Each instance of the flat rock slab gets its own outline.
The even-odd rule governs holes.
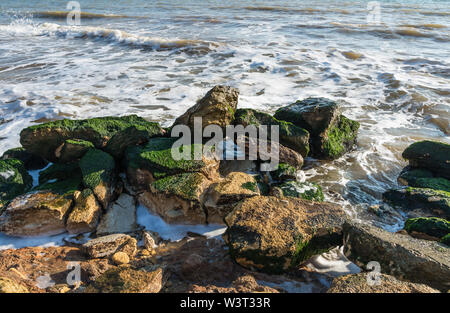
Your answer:
[[[345,242],[344,251],[345,255],[352,261],[361,267],[365,267],[368,262],[375,261],[381,265],[381,273],[389,274],[401,279],[408,280],[412,282],[423,283],[432,287],[446,292],[450,287],[450,249],[445,245],[436,242],[416,239],[409,236],[395,233],[391,233],[379,228],[368,225],[353,223],[344,223],[344,238]]]
[[[97,228],[97,235],[106,235],[120,233],[131,233],[137,230],[136,211],[136,203],[133,197],[127,194],[122,194],[117,201],[116,201],[102,218]]]
[[[81,249],[88,255],[92,258],[98,258],[107,257],[117,252],[124,252],[133,257],[136,252],[137,248],[137,240],[128,235],[122,234],[113,234],[107,236],[99,237],[91,240],[81,246]]]

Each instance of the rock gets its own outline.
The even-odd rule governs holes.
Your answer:
[[[435,216],[442,217],[448,219],[450,218],[450,192],[423,188],[408,187],[403,189],[392,189],[383,193],[383,199],[394,206],[408,210],[413,210],[418,209],[431,212]]]
[[[10,149],[5,152],[4,153],[0,159],[2,160],[11,159],[16,159],[21,160],[24,164],[26,169],[29,170],[36,170],[44,168],[48,163],[47,161],[40,157],[36,155],[34,155],[28,152],[23,148],[19,147],[17,148]]]
[[[440,242],[450,247],[450,234],[445,235],[447,236],[442,237]]]
[[[0,218],[0,231],[12,236],[24,237],[31,236],[54,235],[66,232],[65,221],[73,200],[69,198],[50,191],[41,191],[39,192],[32,192],[15,198],[6,208]]]
[[[143,240],[144,246],[147,250],[151,251],[155,248],[156,248],[159,241],[158,239],[153,233],[144,231],[143,234]]]
[[[248,174],[241,172],[232,172],[225,177],[224,179],[217,183],[213,184],[205,197],[205,207],[207,211],[208,223],[224,224],[223,220],[226,215],[232,211],[235,204],[243,199],[259,195],[259,189],[256,181],[254,177]]]
[[[243,125],[245,128],[249,125],[259,126],[264,125],[268,126],[267,137],[270,141],[270,126],[279,126],[279,135],[280,143],[290,148],[299,153],[305,158],[309,152],[309,132],[301,127],[298,127],[292,123],[277,119],[268,114],[251,109],[238,109],[235,114],[235,118],[234,125]]]
[[[184,173],[163,178],[156,181],[150,185],[150,190],[139,195],[138,199],[141,204],[147,207],[150,211],[159,215],[168,223],[186,223],[191,224],[206,223],[206,215],[203,206],[203,200],[204,194],[212,182],[206,178],[202,173]]]
[[[308,182],[289,181],[281,184],[277,186],[281,189],[284,196],[287,197],[291,197],[300,198],[313,201],[320,202],[324,201],[324,195],[321,186],[317,184]]]
[[[19,283],[9,278],[5,277],[0,277],[0,294],[3,293],[29,293],[28,288]]]
[[[391,233],[376,227],[362,224],[350,223],[344,224],[344,253],[350,260],[361,267],[365,267],[368,262],[375,261],[381,265],[381,273],[392,275],[400,279],[418,283],[423,283],[439,290],[446,291],[450,288],[450,249],[444,245],[433,241],[419,240],[406,235]]]
[[[428,188],[436,190],[440,190],[450,192],[450,182],[448,179],[440,177],[435,177],[432,172],[422,169],[415,169],[408,166],[401,173],[398,178],[398,182],[402,185],[420,188]]]
[[[61,146],[56,149],[55,154],[56,157],[60,163],[66,163],[81,159],[89,149],[95,149],[94,145],[90,142],[85,140],[77,139],[67,139]]]
[[[175,160],[172,154],[172,148],[179,138],[153,138],[145,146],[139,147],[132,147],[126,150],[126,155],[127,175],[128,179],[133,186],[138,189],[162,178],[173,175],[190,172],[199,172],[212,179],[216,177],[219,165],[219,161],[207,158],[203,154],[201,160],[196,159],[195,151],[199,151],[203,152],[204,146],[200,144],[195,144],[179,147],[187,152],[190,159]]]
[[[54,182],[58,181],[69,180],[77,176],[81,182],[81,170],[78,163],[74,163],[62,164],[54,163],[43,170],[39,172],[39,183],[44,184],[48,182]]]
[[[256,196],[242,201],[235,208],[225,219],[228,229],[224,235],[224,239],[229,247],[231,255],[239,264],[245,267],[273,273],[279,273],[289,269],[314,255],[324,252],[341,243],[342,239],[342,225],[346,217],[343,209],[338,206],[327,203],[315,203],[301,199],[291,198],[280,199],[273,197]]]
[[[69,198],[73,198],[75,191],[84,189],[82,187],[81,175],[77,174],[78,173],[73,173],[72,177],[65,179],[60,180],[56,179],[52,179],[33,188],[33,191],[49,191]]]
[[[248,274],[239,277],[231,283],[229,287],[218,286],[212,285],[204,286],[194,285],[187,291],[190,293],[252,293],[279,293],[279,290],[264,285],[260,285],[252,275]]]
[[[91,149],[84,155],[79,164],[81,169],[83,184],[86,188],[90,188],[94,193],[97,199],[105,210],[107,209],[114,193],[114,188],[116,181],[115,161],[111,155],[100,150]]]
[[[50,122],[33,126],[23,129],[20,135],[20,141],[22,145],[28,152],[32,153],[52,162],[58,162],[55,152],[67,139],[77,139],[91,142],[98,149],[102,149],[119,158],[127,146],[140,144],[155,136],[162,136],[165,132],[157,123],[149,122],[135,115],[119,117],[104,117],[82,120],[71,120],[67,119]]]
[[[421,141],[412,144],[402,154],[403,158],[409,160],[409,166],[421,168],[432,171],[434,173],[438,176],[450,179],[450,145],[445,143],[430,141]]]
[[[136,211],[136,203],[133,197],[127,194],[122,193],[116,202],[114,202],[107,212],[102,218],[97,228],[97,235],[105,235],[117,233],[131,233],[137,230]]]
[[[194,124],[194,117],[202,117],[202,129],[209,125],[217,125],[223,128],[230,124],[233,120],[235,111],[238,103],[239,91],[238,89],[226,86],[215,86],[195,105],[187,110],[184,114],[176,119],[174,125],[186,125],[193,130]]]
[[[24,193],[30,190],[32,186],[33,181],[31,176],[27,172],[23,162],[17,159],[7,159],[5,160],[0,160],[0,213],[2,206],[6,206],[7,203],[15,197]]]
[[[422,233],[434,237],[441,238],[450,233],[450,222],[444,219],[433,217],[428,218],[412,218],[408,219],[405,223],[404,229],[409,233],[416,232]]]
[[[129,257],[126,253],[122,252],[116,252],[116,253],[112,255],[111,259],[114,264],[119,265],[128,264],[130,261]]]
[[[137,240],[128,235],[122,234],[113,234],[110,235],[99,237],[91,240],[81,246],[82,251],[88,255],[92,258],[98,258],[107,257],[117,252],[123,252],[132,257],[135,255],[137,248]]]
[[[296,179],[298,170],[294,167],[288,164],[284,163],[280,163],[278,166],[277,170],[271,172],[271,175],[273,179],[279,181],[290,180],[294,180]]]
[[[341,115],[339,106],[336,102],[323,98],[308,98],[277,110],[274,116],[275,118],[289,122],[310,132],[311,140],[311,151],[314,156],[327,159],[335,159],[341,156],[351,149],[356,142],[357,133],[359,128],[359,123],[351,120]]]
[[[368,278],[369,273],[362,273],[358,274],[354,274],[338,277],[334,279],[330,288],[326,293],[439,293],[439,291],[423,284],[419,284],[397,280],[395,277],[388,275],[380,274],[379,278],[380,280],[379,284],[369,285]]]
[[[100,276],[90,285],[85,290],[86,293],[158,293],[162,288],[164,284],[163,270],[159,269],[149,272],[123,267],[118,267],[107,271]]]
[[[97,223],[102,211],[100,204],[97,201],[91,189],[86,189],[81,192],[77,191],[74,194],[74,199],[75,205],[70,213],[66,223],[66,228],[68,232],[72,234],[76,234],[90,232],[94,231],[96,229]]]

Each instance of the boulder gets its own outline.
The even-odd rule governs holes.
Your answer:
[[[232,122],[234,118],[234,114],[237,107],[239,94],[239,90],[228,86],[215,86],[201,99],[197,103],[197,104],[190,108],[182,115],[176,119],[174,125],[185,125],[192,129],[194,126],[194,117],[202,117],[202,129],[209,125],[217,125],[224,128]]]
[[[403,158],[409,161],[410,166],[417,168],[421,168],[432,171],[436,176],[450,179],[450,145],[445,143],[430,141],[421,141],[411,144],[402,154]]]
[[[259,189],[256,181],[254,177],[248,174],[241,172],[232,172],[219,182],[212,185],[205,198],[205,206],[207,213],[208,223],[224,224],[224,217],[233,210],[234,205],[243,199],[259,195]]]
[[[136,239],[128,235],[124,234],[113,234],[109,235],[100,237],[90,240],[81,246],[82,251],[90,257],[93,258],[97,258],[108,257],[112,255],[117,252],[123,252],[132,258],[135,254],[137,249],[137,243]]]
[[[324,201],[324,195],[321,186],[317,184],[308,182],[288,181],[276,186],[281,189],[283,196],[288,197],[302,198],[302,199],[320,202]]]
[[[130,115],[121,117],[104,117],[82,120],[73,120],[65,119],[41,124],[29,127],[22,130],[20,136],[20,141],[23,147],[29,152],[52,162],[59,162],[56,153],[57,149],[63,145],[66,140],[73,139],[85,140],[91,142],[97,149],[103,149],[116,157],[120,158],[126,146],[140,144],[155,136],[162,136],[165,132],[157,123],[149,122],[135,115]]]
[[[26,286],[24,286],[21,284],[9,278],[5,277],[0,277],[0,294],[3,293],[29,293],[29,291]]]
[[[342,207],[328,203],[315,203],[301,199],[291,198],[280,199],[273,197],[256,196],[242,201],[235,208],[224,220],[228,227],[224,236],[224,240],[228,244],[231,256],[241,265],[247,268],[260,270],[272,273],[279,273],[288,270],[311,257],[326,251],[342,243],[342,225],[347,217]]]
[[[48,163],[47,161],[40,157],[36,155],[32,154],[28,152],[23,147],[20,147],[16,148],[10,149],[5,152],[4,153],[0,159],[2,160],[11,159],[16,159],[21,160],[24,164],[26,169],[29,170],[36,170],[44,168]]]
[[[117,175],[116,176],[115,162],[113,157],[107,153],[100,150],[91,149],[82,158],[79,163],[81,169],[83,185],[87,188],[90,188],[94,193],[97,199],[105,210],[108,208],[109,204],[113,197],[115,191]]]
[[[28,173],[23,162],[17,159],[8,159],[4,160],[0,160],[0,213],[4,205],[5,207],[7,203],[15,197],[24,193],[30,190],[32,186],[33,182],[32,177]]]
[[[38,192],[32,192],[15,198],[6,208],[0,218],[0,231],[12,236],[24,237],[33,236],[54,235],[66,232],[65,225],[65,221],[73,201],[68,197],[49,191],[40,191]]]
[[[136,210],[136,204],[135,199],[131,196],[127,194],[123,193],[112,205],[101,219],[101,220],[97,228],[97,235],[103,236],[104,235],[119,233],[131,233],[137,231]]]
[[[277,119],[269,114],[250,109],[238,109],[235,114],[235,118],[234,125],[242,125],[246,127],[250,125],[258,126],[263,125],[268,126],[267,131],[268,138],[270,141],[270,126],[279,126],[279,137],[280,143],[294,150],[299,153],[305,158],[309,152],[309,132],[303,128],[297,126],[292,123]]]
[[[277,110],[274,116],[275,118],[289,122],[310,132],[311,151],[313,156],[328,159],[335,159],[341,156],[351,149],[355,145],[358,130],[360,126],[358,122],[349,119],[342,115],[339,107],[336,102],[323,98],[308,98]]]
[[[129,256],[124,252],[116,252],[116,253],[112,255],[111,259],[114,264],[119,265],[128,264],[130,261]]]
[[[436,190],[440,190],[450,192],[450,182],[448,179],[441,177],[437,177],[431,172],[427,170],[423,169],[416,168],[412,168],[408,165],[401,173],[398,178],[398,182],[402,185],[420,188],[428,188]]]
[[[188,159],[175,160],[172,154],[172,148],[178,139],[176,138],[153,138],[145,146],[128,148],[126,152],[126,157],[127,177],[131,184],[137,189],[141,189],[156,180],[172,175],[190,172],[198,172],[202,173],[211,179],[218,176],[217,172],[219,165],[218,161],[213,159],[207,158],[202,154],[201,159],[197,160],[195,153],[197,150],[203,152],[204,145],[199,144],[185,145],[179,148],[187,152]]]
[[[203,202],[204,194],[212,182],[204,175],[196,172],[195,172],[193,173],[187,173],[170,176],[160,179],[150,185],[150,190],[146,191],[139,195],[138,199],[141,204],[147,207],[150,211],[159,215],[168,223],[186,223],[191,224],[206,223],[206,215],[203,206]]]
[[[368,284],[368,277],[369,273],[361,273],[359,274],[354,274],[338,277],[334,279],[327,293],[439,293],[439,291],[426,285],[397,280],[395,277],[389,275],[381,274],[378,278],[381,280],[376,284]]]
[[[415,232],[422,233],[434,237],[441,238],[450,233],[450,222],[444,219],[433,217],[427,218],[421,217],[419,218],[412,218],[408,219],[405,223],[404,229],[409,233]]]
[[[90,142],[85,140],[77,139],[67,139],[61,146],[56,149],[55,154],[56,158],[57,158],[59,163],[66,163],[81,159],[84,155],[89,149],[95,149],[94,145]]]
[[[81,192],[77,190],[74,194],[74,199],[75,205],[70,213],[66,223],[66,228],[69,233],[74,234],[85,233],[94,231],[96,228],[98,220],[101,214],[102,209],[100,205],[96,199],[94,194],[91,189],[86,189]]]
[[[284,163],[280,163],[275,171],[270,172],[272,178],[277,181],[294,180],[296,179],[298,170],[294,167],[288,164]]]
[[[142,271],[126,267],[116,267],[118,268],[111,269],[105,272],[101,275],[85,289],[85,293],[158,293],[162,288],[164,284],[163,270],[160,268],[151,272]]]
[[[344,253],[351,261],[361,267],[365,267],[369,262],[374,261],[378,262],[381,267],[381,273],[392,275],[400,279],[418,283],[422,283],[445,292],[450,289],[450,249],[444,245],[433,241],[421,240],[413,238],[407,235],[395,233],[391,233],[379,228],[368,225],[347,222],[344,225]]]
[[[407,210],[417,210],[417,209],[429,212],[434,216],[441,217],[448,219],[450,218],[450,192],[425,188],[420,188],[408,187],[401,189],[392,189],[383,193],[383,199],[395,207],[398,207]]]
[[[39,183],[44,184],[50,182],[50,183],[58,181],[69,180],[73,179],[75,177],[79,178],[81,182],[81,170],[78,163],[72,163],[62,164],[54,163],[49,166],[45,169],[39,172]]]

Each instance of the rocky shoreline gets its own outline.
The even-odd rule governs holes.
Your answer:
[[[21,147],[6,151],[0,159],[0,232],[13,237],[47,236],[68,233],[67,246],[46,248],[32,247],[0,251],[0,292],[288,292],[293,290],[285,286],[312,284],[311,292],[447,292],[450,288],[450,145],[431,141],[415,142],[402,155],[410,163],[398,177],[401,187],[384,192],[384,206],[373,210],[375,215],[393,209],[408,216],[404,229],[398,233],[390,233],[377,227],[355,223],[339,205],[326,202],[320,185],[298,179],[307,155],[324,160],[337,159],[353,149],[356,144],[359,123],[344,116],[336,102],[323,98],[309,98],[281,108],[273,115],[250,109],[237,109],[239,90],[225,86],[216,86],[167,129],[134,115],[119,117],[102,117],[85,120],[59,120],[25,128],[20,135]],[[174,126],[185,125],[193,130],[195,117],[202,117],[201,129],[215,124],[225,129],[228,125],[278,126],[280,143],[277,168],[269,172],[259,170],[259,165],[268,160],[266,154],[248,149],[251,138],[236,138],[234,144],[246,147],[242,152],[255,160],[217,160],[204,156],[200,159],[176,160],[170,152],[178,138],[169,137]],[[168,223],[197,224],[223,224],[226,229],[222,240],[191,233],[179,241],[164,240],[156,233],[137,224],[136,208],[139,203]],[[344,276],[314,271],[306,266],[312,257],[325,253],[341,245],[345,256],[360,268],[361,273]],[[74,284],[67,283],[67,262],[77,262],[81,268],[80,281]],[[367,264],[374,261],[380,265],[379,285],[368,284]],[[191,153],[206,146],[204,142],[180,146],[180,151]],[[29,171],[39,170],[38,183],[34,183]],[[257,145],[270,146],[270,136],[266,141],[258,139]]]

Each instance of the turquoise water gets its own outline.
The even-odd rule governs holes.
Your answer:
[[[346,115],[362,123],[357,150],[334,162],[310,161],[305,173],[308,178],[324,185],[329,200],[341,203],[356,217],[367,218],[367,206],[380,203],[381,193],[396,184],[396,177],[405,164],[400,155],[404,148],[417,139],[431,139],[449,142],[450,48],[450,1],[379,1],[379,14],[364,1],[156,1],[80,1],[82,14],[80,26],[67,25],[67,1],[44,1],[3,0],[0,4],[0,153],[19,144],[19,133],[22,128],[40,122],[67,117],[76,118],[133,113],[168,125],[214,85],[225,84],[237,87],[241,90],[239,106],[271,112],[296,100],[311,96],[323,96],[339,101],[343,107]],[[394,224],[398,221],[383,222]]]

